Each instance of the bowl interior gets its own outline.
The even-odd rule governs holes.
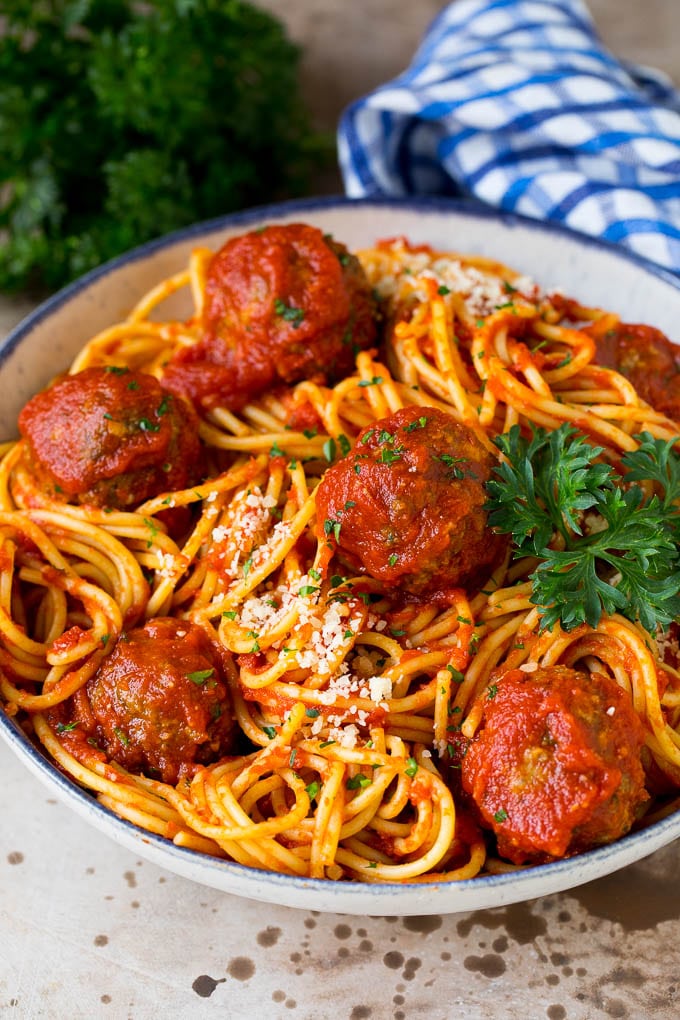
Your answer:
[[[427,243],[436,249],[478,254],[495,258],[530,276],[547,289],[559,289],[585,304],[605,307],[629,321],[650,323],[671,336],[680,317],[680,280],[618,250],[569,232],[444,201],[385,202],[324,199],[267,207],[194,227],[149,244],[95,271],[43,304],[0,345],[0,440],[15,438],[17,414],[27,399],[67,366],[82,344],[99,330],[123,318],[137,300],[159,281],[184,267],[194,246],[217,248],[228,238],[268,222],[311,222],[354,249],[371,246],[377,239],[402,235],[415,243]],[[297,907],[340,912],[397,915],[451,912],[506,904],[565,889],[606,874],[643,857],[680,835],[680,814],[598,850],[551,865],[456,883],[377,886],[302,880],[259,872],[178,848],[115,817],[62,775],[37,751],[13,722],[0,713],[0,733],[26,765],[71,807],[118,842],[171,871],[222,890],[255,899]],[[182,315],[189,309],[181,295],[163,308],[163,315]]]

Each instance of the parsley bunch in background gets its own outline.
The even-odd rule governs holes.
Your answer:
[[[0,290],[53,289],[126,249],[181,226],[253,204],[303,193],[313,165],[325,158],[326,143],[311,130],[299,95],[297,73],[299,53],[274,17],[241,0],[154,0],[142,4],[128,0],[0,0]]]

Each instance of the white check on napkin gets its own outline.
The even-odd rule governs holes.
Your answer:
[[[410,67],[402,75],[347,108],[339,125],[339,157],[348,196],[468,195],[500,209],[565,224],[576,230],[620,244],[665,267],[680,273],[680,94],[664,74],[616,60],[599,39],[586,6],[579,0],[461,0],[446,7],[431,25]]]

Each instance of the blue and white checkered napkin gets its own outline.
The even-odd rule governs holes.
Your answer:
[[[560,223],[622,245],[680,273],[680,92],[660,73],[619,62],[605,49],[581,0],[461,0],[446,7],[431,25],[410,67],[402,75],[354,104],[343,114],[339,129],[339,153],[347,194],[352,197],[434,194],[473,196],[490,206]]]

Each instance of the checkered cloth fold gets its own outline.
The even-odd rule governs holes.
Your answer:
[[[680,273],[680,94],[660,72],[617,61],[602,43],[582,0],[461,0],[446,7],[431,25],[408,70],[347,109],[339,125],[339,155],[347,193],[350,197],[437,194],[472,197],[497,208],[565,224],[581,232],[619,243],[661,265]]]

